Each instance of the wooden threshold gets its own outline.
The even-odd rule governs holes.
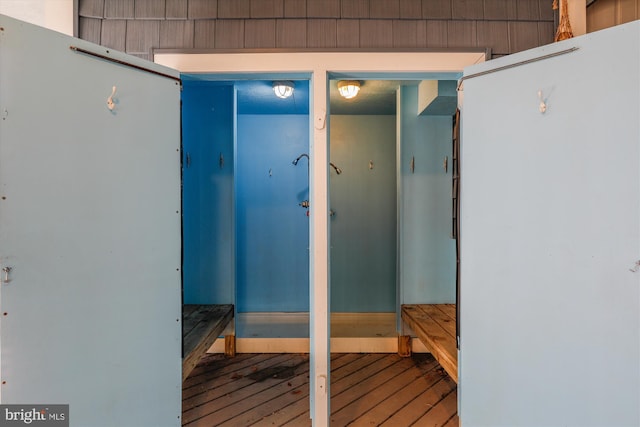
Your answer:
[[[415,305],[402,305],[402,319],[416,334],[420,340],[450,376],[457,383],[458,374],[457,363],[456,328],[455,304],[417,304]]]
[[[201,358],[221,334],[233,317],[234,312],[233,305],[184,305],[182,314],[183,318],[182,330],[183,334],[183,358],[182,379],[184,381],[198,363]]]

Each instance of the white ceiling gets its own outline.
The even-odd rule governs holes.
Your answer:
[[[416,85],[420,82],[413,80],[360,80],[361,86],[361,90],[355,98],[351,99],[346,99],[339,95],[337,88],[337,84],[338,80],[330,80],[330,110],[331,114],[347,115],[394,115],[396,112],[396,92],[399,86],[404,85]]]
[[[220,81],[212,79],[210,75],[182,75],[185,84],[196,85],[236,85],[238,96],[238,113],[243,114],[309,114],[309,80],[295,80],[291,82],[295,85],[294,96],[287,99],[280,99],[275,96],[272,89],[273,80],[250,80]],[[330,84],[330,113],[340,115],[396,115],[396,97],[397,89],[401,86],[415,86],[419,85],[419,80],[359,80],[362,88],[354,99],[346,99],[339,95],[337,88],[338,79],[331,79]]]

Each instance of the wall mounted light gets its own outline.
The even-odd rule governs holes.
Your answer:
[[[294,86],[293,82],[289,81],[275,81],[272,86],[275,94],[278,98],[286,99],[292,95],[294,90]]]
[[[337,83],[338,90],[341,96],[347,99],[351,99],[355,97],[358,93],[360,89],[360,82],[358,81],[344,80]]]

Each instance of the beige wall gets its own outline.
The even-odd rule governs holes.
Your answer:
[[[587,8],[587,31],[590,32],[596,31],[635,20],[640,19],[640,0],[598,0]]]
[[[0,14],[9,16],[47,28],[73,36],[73,21],[74,15],[73,6],[74,0],[0,0]]]
[[[568,0],[568,13],[569,13],[572,30],[574,36],[578,36],[583,35],[587,32],[586,27],[586,0]]]

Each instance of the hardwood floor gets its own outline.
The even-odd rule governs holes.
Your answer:
[[[220,354],[207,354],[183,383],[183,426],[211,426],[310,426],[309,413],[309,358],[307,354],[239,354],[233,359]],[[401,358],[395,354],[366,354],[338,353],[331,356],[331,424],[336,427],[349,426],[444,426],[458,426],[456,385],[430,354],[415,354],[409,358]]]

